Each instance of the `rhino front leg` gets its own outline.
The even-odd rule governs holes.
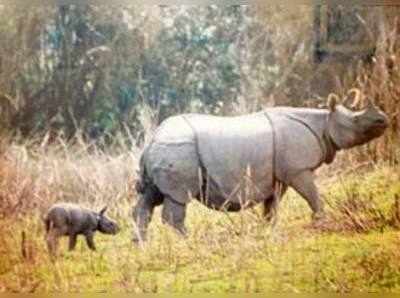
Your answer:
[[[186,205],[184,204],[179,203],[169,197],[166,197],[163,204],[162,217],[163,223],[167,223],[168,224],[181,234],[181,235],[186,236],[187,232],[187,231],[184,225],[184,222],[186,214]]]
[[[94,241],[94,232],[87,232],[85,235],[86,242],[88,247],[93,251],[96,251],[96,247]]]
[[[77,241],[77,234],[70,234],[69,237],[69,251],[71,251],[75,249]]]
[[[310,171],[304,171],[297,175],[291,179],[290,186],[294,188],[307,202],[313,212],[313,219],[316,220],[322,219],[324,217],[324,213],[323,204],[319,196],[318,190],[315,184],[313,173]]]

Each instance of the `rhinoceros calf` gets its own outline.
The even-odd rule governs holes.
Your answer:
[[[195,198],[210,208],[232,212],[263,203],[267,218],[273,214],[279,200],[276,196],[278,185],[282,195],[289,186],[296,190],[308,203],[313,212],[313,218],[318,219],[323,216],[323,206],[314,182],[313,171],[325,163],[332,163],[337,151],[364,144],[382,135],[388,126],[388,117],[368,100],[367,106],[358,111],[353,111],[346,103],[338,104],[335,97],[329,97],[327,109],[292,108],[286,107],[269,108],[259,113],[235,117],[221,117],[193,114],[181,115],[169,118],[160,125],[149,145],[144,149],[140,163],[140,178],[136,186],[140,197],[132,213],[137,227],[133,241],[145,240],[147,227],[151,219],[154,207],[163,204],[162,219],[181,233],[186,234],[184,222],[187,205],[191,198]]]
[[[69,249],[70,251],[74,249],[76,245],[78,235],[84,235],[88,246],[91,250],[95,250],[94,235],[96,231],[106,234],[110,234],[114,235],[118,233],[119,229],[118,225],[113,221],[104,215],[108,207],[103,208],[99,213],[74,204],[64,203],[59,203],[52,206],[49,210],[45,218],[46,238],[47,243],[50,254],[56,255],[58,243],[61,236],[69,236]]]

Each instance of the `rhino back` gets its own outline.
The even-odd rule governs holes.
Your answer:
[[[75,233],[85,233],[91,231],[95,231],[97,228],[97,221],[96,216],[94,212],[90,210],[82,208],[74,208],[70,210],[70,229]]]
[[[175,116],[168,118],[164,121],[161,124],[156,130],[152,140],[149,146],[152,146],[153,143],[162,144],[171,144],[194,143],[194,137],[193,132],[185,117],[189,117],[191,115],[191,114]]]
[[[66,234],[73,233],[83,233],[88,230],[96,229],[97,223],[96,218],[94,214],[91,210],[83,208],[77,205],[66,203],[60,203],[51,207],[51,209],[49,210],[47,218],[52,222],[53,227],[62,231]]]

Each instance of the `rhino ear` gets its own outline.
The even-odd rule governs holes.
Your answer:
[[[336,110],[336,107],[338,103],[338,99],[337,95],[332,93],[328,96],[327,105],[330,111],[333,112]]]
[[[99,213],[100,216],[103,216],[107,210],[108,208],[108,206],[105,206]]]

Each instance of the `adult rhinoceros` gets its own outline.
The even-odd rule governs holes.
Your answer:
[[[264,203],[265,215],[269,216],[277,205],[276,186],[281,184],[282,195],[289,186],[296,190],[307,202],[312,210],[314,219],[322,218],[323,209],[312,172],[324,163],[328,164],[332,162],[337,151],[366,143],[382,135],[388,125],[388,117],[368,100],[367,106],[359,111],[353,111],[346,103],[338,104],[335,96],[328,99],[328,109],[291,108],[287,107],[268,108],[261,112],[243,116],[231,117],[222,117],[194,114],[188,114],[171,117],[161,124],[149,145],[144,149],[140,164],[140,178],[136,186],[140,196],[133,213],[137,231],[134,236],[135,241],[145,240],[147,228],[155,206],[163,204],[162,219],[182,234],[186,233],[184,222],[187,205],[191,198],[195,198],[210,208],[232,212],[251,207],[258,203]]]

